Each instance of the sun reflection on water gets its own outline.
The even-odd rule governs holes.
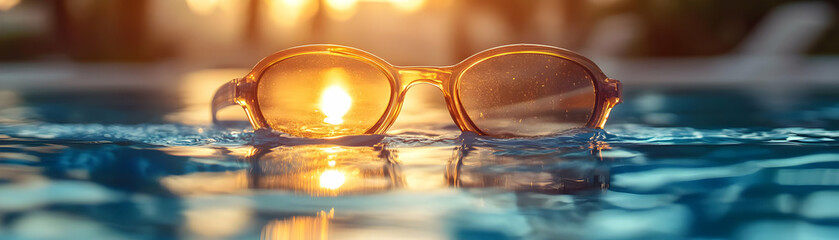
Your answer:
[[[288,219],[282,220],[274,220],[264,226],[260,235],[260,239],[265,240],[307,239],[328,239],[329,221],[334,218],[334,208],[328,212],[324,211],[317,212],[317,216],[294,216]]]
[[[336,196],[380,192],[402,187],[405,182],[398,165],[392,158],[391,150],[378,147],[351,147],[328,145],[303,145],[305,146],[283,147],[257,150],[252,152],[248,158],[252,165],[248,173],[248,184],[249,188],[284,190],[314,196]]]
[[[336,170],[326,170],[321,174],[319,180],[320,186],[327,189],[334,190],[342,186],[346,179],[345,175],[341,172]]]

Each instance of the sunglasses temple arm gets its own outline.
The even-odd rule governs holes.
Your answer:
[[[217,114],[219,110],[229,106],[237,105],[237,102],[235,101],[236,95],[236,87],[238,78],[233,80],[229,81],[220,87],[216,91],[212,101],[211,111],[212,121],[214,125],[219,125]]]

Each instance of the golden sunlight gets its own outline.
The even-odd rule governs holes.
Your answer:
[[[330,11],[330,16],[341,21],[351,18],[355,14],[357,6],[361,3],[371,3],[375,2],[384,3],[388,3],[392,5],[397,9],[403,12],[414,12],[420,10],[425,4],[426,0],[326,0],[326,5]]]
[[[327,0],[326,3],[329,7],[335,10],[341,11],[345,11],[353,9],[358,1],[359,0]]]
[[[337,20],[342,21],[347,20],[355,14],[357,5],[359,0],[326,0],[325,4],[330,13],[329,16]]]
[[[326,117],[324,120],[325,123],[334,124],[343,124],[343,116],[347,113],[350,108],[352,103],[352,99],[348,93],[344,89],[337,85],[332,85],[323,91],[320,101],[320,108],[322,112]]]
[[[19,4],[20,0],[0,0],[0,11],[5,11],[10,9],[14,7],[18,4]]]
[[[220,0],[186,0],[187,5],[192,12],[199,15],[207,15],[214,12],[218,5]]]
[[[317,2],[313,0],[271,0],[267,2],[271,14],[270,15],[274,22],[285,27],[289,27],[297,25],[299,22],[307,20],[314,16],[318,8]]]
[[[336,170],[325,170],[321,175],[319,179],[320,182],[320,186],[327,189],[334,190],[340,187],[344,184],[346,178],[345,177],[344,173]]]
[[[318,212],[316,216],[295,216],[282,220],[276,220],[272,221],[262,228],[260,239],[265,240],[309,239],[328,239],[329,227],[329,221],[334,218],[334,208],[329,211],[330,212],[322,211]]]
[[[422,8],[425,2],[425,0],[390,0],[391,3],[398,9],[405,12],[414,12]]]

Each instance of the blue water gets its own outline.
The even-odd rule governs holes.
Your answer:
[[[16,92],[12,103],[0,105],[0,239],[294,239],[301,236],[337,239],[837,239],[839,230],[839,91],[815,90],[803,92],[783,107],[766,107],[754,94],[732,90],[661,90],[629,91],[625,103],[617,108],[605,130],[581,130],[554,137],[535,139],[488,139],[452,130],[452,125],[434,129],[401,130],[399,134],[356,137],[331,141],[296,139],[251,130],[245,126],[226,128],[168,122],[165,115],[183,110],[178,93],[137,90],[103,91]]]

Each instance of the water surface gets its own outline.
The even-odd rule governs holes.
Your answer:
[[[118,89],[110,91],[3,91],[0,118],[0,239],[290,239],[300,235],[338,239],[828,239],[839,235],[839,157],[839,91],[815,90],[801,94],[787,108],[767,108],[748,92],[713,89],[682,91],[661,90],[629,91],[626,103],[617,108],[605,130],[581,130],[554,137],[534,139],[491,139],[460,133],[448,122],[403,126],[383,136],[363,137],[330,142],[302,140],[253,131],[244,125],[221,129],[205,123],[176,120],[203,113],[176,91]]]

